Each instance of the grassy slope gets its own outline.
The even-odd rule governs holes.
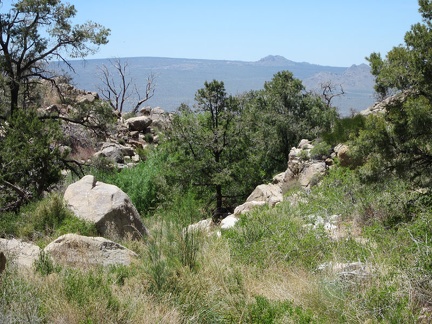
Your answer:
[[[360,183],[352,171],[340,168],[334,170],[309,195],[297,192],[298,203],[294,206],[287,202],[281,203],[273,209],[263,208],[244,216],[238,226],[217,236],[196,234],[184,235],[182,230],[189,221],[201,217],[196,211],[200,206],[192,194],[178,194],[168,207],[158,210],[144,221],[153,236],[145,240],[120,242],[138,253],[139,257],[132,266],[81,270],[51,267],[48,260],[43,260],[31,274],[21,274],[10,268],[3,276],[0,288],[0,316],[8,322],[127,323],[333,323],[378,321],[408,323],[424,315],[432,300],[431,277],[432,259],[430,255],[431,212],[420,204],[402,182],[394,180],[381,185],[367,186]],[[371,270],[370,276],[342,278],[331,271],[317,271],[319,264],[330,262],[364,262]],[[323,227],[311,229],[305,225],[318,216],[325,218],[340,214],[338,226],[339,240],[331,240]],[[47,233],[54,237],[56,230]],[[77,228],[86,228],[81,223]]]

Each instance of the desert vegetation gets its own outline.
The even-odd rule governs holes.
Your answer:
[[[0,274],[0,322],[11,323],[396,323],[427,323],[432,321],[432,219],[430,190],[432,94],[427,73],[430,69],[431,3],[426,0],[418,1],[423,21],[413,26],[406,36],[406,44],[394,48],[384,58],[374,52],[369,58],[382,106],[378,113],[340,118],[332,105],[317,94],[306,92],[302,84],[288,71],[279,72],[259,90],[235,96],[226,93],[223,81],[208,81],[197,91],[195,106],[182,105],[173,115],[169,127],[157,134],[145,133],[147,147],[138,149],[141,160],[133,167],[118,169],[115,162],[104,157],[93,158],[95,143],[103,138],[112,138],[123,117],[103,100],[79,102],[70,96],[52,95],[66,86],[56,75],[41,82],[40,65],[26,65],[19,78],[13,78],[7,67],[17,63],[12,54],[19,53],[31,63],[47,50],[33,23],[24,31],[39,52],[31,52],[13,30],[24,27],[29,17],[44,17],[54,25],[64,26],[75,10],[61,1],[16,1],[11,12],[1,14],[2,19],[10,22],[0,38],[2,65],[0,135],[0,234],[3,239],[18,238],[43,248],[60,235],[74,233],[86,236],[100,236],[95,225],[76,217],[62,198],[66,187],[86,174],[91,174],[99,181],[118,186],[130,197],[149,233],[138,239],[119,237],[117,241],[137,254],[129,265],[74,267],[59,264],[43,252],[29,269],[18,268],[9,254],[5,270]],[[234,227],[221,230],[218,223],[244,201],[257,185],[270,182],[274,176],[286,170],[292,148],[305,138],[313,142],[313,149],[299,152],[300,160],[325,160],[328,166],[325,176],[314,179],[306,188],[298,184],[285,191],[283,201],[275,205],[265,204],[241,215]],[[71,28],[79,37],[58,45],[71,46],[83,55],[88,53],[87,43],[104,44],[109,31],[95,23],[82,30]],[[208,231],[187,229],[189,225],[211,218],[214,226]],[[347,148],[345,157],[332,153],[339,143]],[[53,11],[65,13],[62,20]],[[121,137],[117,142],[129,140]]]

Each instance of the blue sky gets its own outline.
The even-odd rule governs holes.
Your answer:
[[[281,55],[293,61],[335,66],[348,66],[367,62],[363,58],[373,52],[387,53],[392,47],[402,43],[405,32],[409,30],[411,25],[421,20],[417,0],[266,0],[262,1],[248,0],[221,0],[217,1],[191,0],[69,0],[77,9],[77,22],[92,20],[111,29],[110,43],[102,47],[96,55],[88,58],[105,58],[147,56],[254,61],[268,55]]]

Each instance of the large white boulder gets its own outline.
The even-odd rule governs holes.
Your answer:
[[[57,264],[78,267],[84,267],[87,265],[100,265],[104,266],[115,265],[129,265],[137,255],[134,252],[119,244],[102,237],[88,237],[75,234],[66,234],[61,236],[46,246],[44,250],[52,259]]]
[[[80,180],[68,186],[65,192],[64,197],[68,207],[72,210],[77,217],[94,223],[101,235],[114,238],[130,236],[133,238],[139,238],[144,235],[147,235],[147,230],[141,220],[138,212],[128,196],[120,189],[116,186],[99,182],[91,175],[87,175]]]
[[[220,226],[221,229],[229,229],[235,226],[236,223],[238,222],[239,218],[238,218],[234,215],[230,214],[221,221]]]

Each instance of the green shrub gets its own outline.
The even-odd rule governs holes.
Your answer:
[[[322,136],[325,142],[333,146],[338,144],[347,142],[350,138],[358,135],[361,129],[365,129],[365,122],[366,118],[362,115],[358,114],[357,115],[350,117],[341,118],[336,120],[334,125],[331,131],[323,134]]]
[[[75,233],[90,236],[94,236],[98,234],[97,230],[95,225],[78,218],[67,208],[63,199],[60,194],[50,194],[45,198],[27,205],[17,214],[7,213],[0,214],[0,225],[4,235],[9,235],[28,238],[29,239],[36,240],[45,237],[59,236],[68,233]]]
[[[150,144],[153,143],[154,138],[152,134],[150,133],[146,133],[144,137],[145,142]]]
[[[52,144],[60,142],[62,136],[59,121],[51,120],[43,121],[39,119],[35,110],[30,109],[26,110],[20,109],[15,112],[13,116],[7,120],[0,119],[0,127],[5,135],[0,138],[0,163],[2,167],[0,171],[0,211],[18,211],[20,207],[26,204],[33,199],[39,199],[45,191],[50,191],[55,184],[61,179],[61,171],[64,166],[62,161],[63,155],[58,146]]]
[[[166,166],[165,162],[167,158],[165,154],[155,150],[148,155],[146,161],[141,162],[133,168],[129,168],[123,169],[119,172],[114,172],[107,170],[94,169],[90,172],[100,181],[115,185],[124,191],[130,198],[140,214],[144,216],[151,215],[159,204],[163,199],[168,189],[166,183],[164,176]]]
[[[324,141],[320,141],[320,142],[314,144],[314,147],[311,149],[310,154],[313,159],[322,159],[323,157],[327,157],[330,155],[331,149],[331,145]]]
[[[58,266],[55,266],[49,255],[42,250],[39,255],[39,257],[34,263],[35,270],[40,273],[40,274],[45,276],[55,272],[58,272],[62,269]]]
[[[98,236],[99,234],[95,224],[78,218],[73,215],[69,215],[71,216],[66,217],[58,228],[55,233],[56,236],[60,236],[69,233],[73,233],[85,236]]]

